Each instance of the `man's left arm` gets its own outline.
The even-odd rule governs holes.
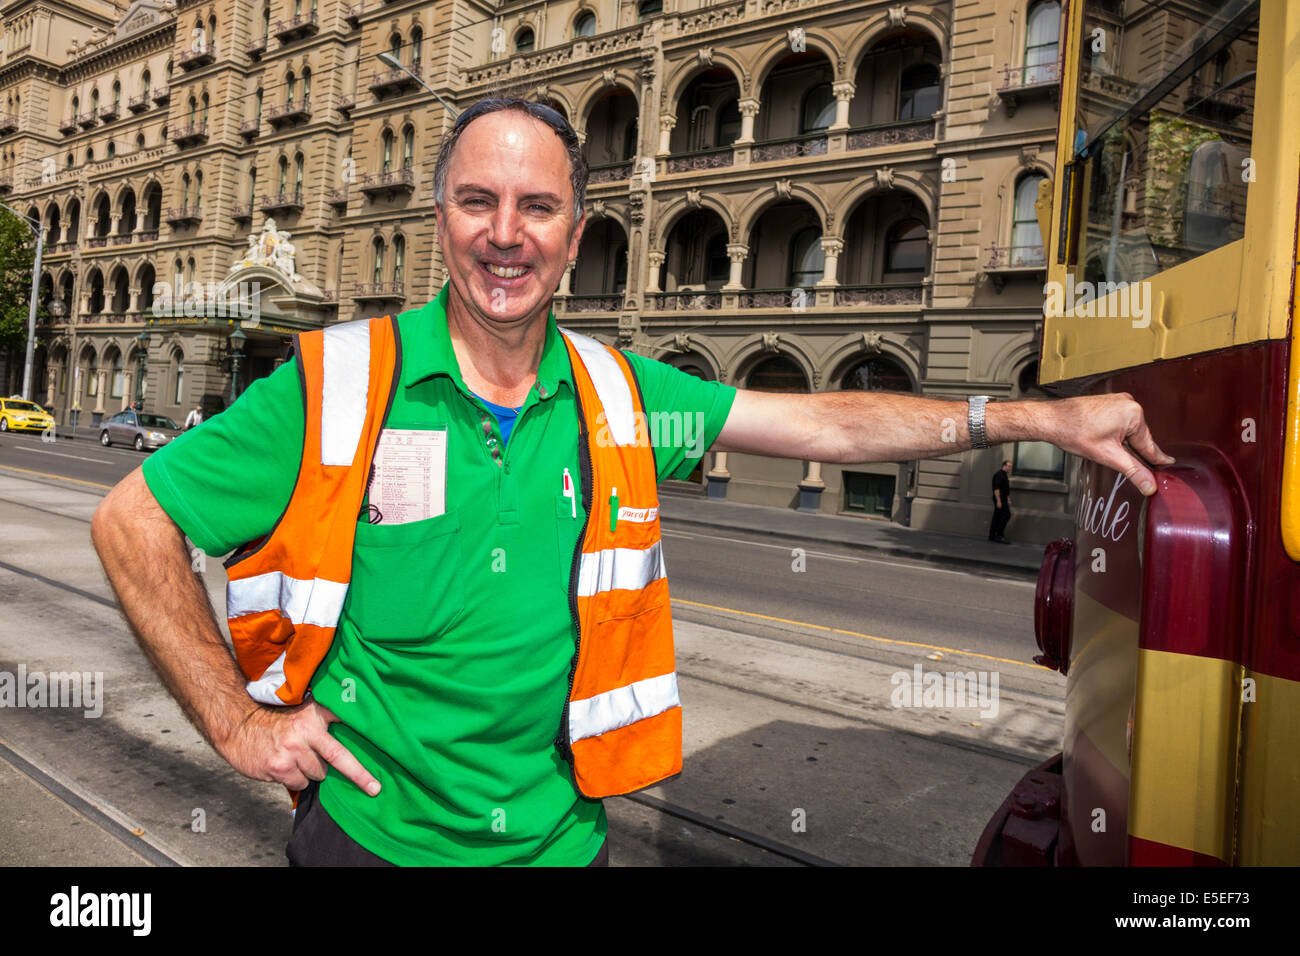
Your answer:
[[[806,395],[767,393],[740,389],[737,393],[725,424],[711,449],[842,464],[882,461],[902,461],[942,456],[971,448],[967,419],[968,403],[881,392],[843,391]],[[1155,493],[1155,478],[1147,465],[1168,465],[1175,461],[1159,449],[1148,430],[1141,407],[1127,392],[1048,401],[989,402],[985,409],[985,434],[990,445],[1014,441],[1047,441],[1064,450],[1124,474],[1144,495]]]

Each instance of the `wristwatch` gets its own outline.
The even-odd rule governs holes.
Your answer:
[[[987,438],[985,427],[985,406],[991,396],[985,395],[968,396],[968,428],[972,449],[985,449],[990,447]]]

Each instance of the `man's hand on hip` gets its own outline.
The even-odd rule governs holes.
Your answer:
[[[250,778],[280,783],[293,790],[306,789],[309,780],[323,780],[330,765],[372,797],[379,793],[380,784],[341,743],[329,733],[328,724],[340,721],[330,710],[313,701],[291,707],[254,706],[217,749],[233,768]]]

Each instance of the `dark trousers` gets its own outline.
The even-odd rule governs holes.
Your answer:
[[[989,539],[992,540],[1003,536],[1006,527],[1011,516],[1011,511],[1009,506],[1009,502],[1004,502],[1003,506],[999,508],[994,501],[994,511],[989,532]]]
[[[290,839],[286,848],[286,854],[291,866],[394,866],[390,862],[374,854],[351,839],[323,809],[318,798],[319,783],[313,780],[299,797]],[[608,866],[608,842],[606,841],[588,867]]]

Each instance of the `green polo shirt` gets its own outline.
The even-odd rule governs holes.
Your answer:
[[[403,368],[386,427],[447,430],[446,511],[442,515],[402,525],[358,523],[351,584],[332,647],[313,678],[312,695],[341,719],[330,730],[383,785],[378,797],[369,797],[331,767],[320,789],[321,805],[352,839],[391,862],[403,865],[586,865],[597,853],[607,832],[603,804],[579,795],[569,766],[556,749],[576,635],[568,599],[569,574],[584,514],[562,495],[564,469],[578,480],[578,420],[570,362],[552,313],[537,376],[506,446],[493,416],[465,385],[450,341],[445,315],[446,285],[434,302],[399,315]],[[299,470],[305,425],[296,361],[253,383],[234,406],[184,434],[145,461],[143,473],[158,502],[196,546],[216,556],[269,532],[287,505]],[[725,424],[736,390],[626,352],[637,376],[650,422],[659,480],[688,475]]]

